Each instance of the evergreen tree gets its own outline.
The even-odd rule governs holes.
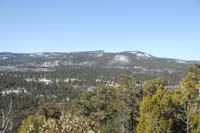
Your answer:
[[[195,66],[190,68],[187,77],[183,78],[180,84],[180,87],[176,90],[175,90],[173,98],[174,103],[176,106],[178,111],[177,111],[175,115],[178,120],[181,121],[182,121],[183,125],[182,126],[187,133],[194,132],[196,132],[199,127],[200,124],[198,119],[200,115],[199,108],[200,110],[200,97],[199,93],[200,87],[200,65],[195,65]]]
[[[146,83],[144,83],[143,88],[143,95],[145,96],[149,95],[150,96],[154,95],[157,89],[160,85],[165,86],[166,86],[166,81],[161,77],[157,77],[157,78],[150,80],[146,81]]]
[[[101,85],[89,91],[87,91],[83,93],[73,102],[74,112],[90,120],[90,122],[92,129],[96,131],[107,132],[120,132],[120,122],[119,117],[120,111],[124,106],[123,102],[120,100],[119,89],[115,87],[112,87],[104,85]]]
[[[126,119],[127,126],[124,126],[129,130],[127,131],[133,133],[136,132],[136,127],[138,123],[139,113],[140,99],[141,101],[142,96],[141,85],[136,79],[134,75],[131,75],[127,76],[122,76],[120,81],[120,85],[122,100],[125,102],[126,106],[124,113],[127,113],[125,114],[127,121]]]
[[[171,106],[170,94],[165,90],[163,86],[159,86],[157,89],[156,93],[152,96],[148,96],[150,95],[144,97],[141,103],[140,112],[140,116],[139,123],[137,127],[137,132],[140,133],[150,133],[154,132],[159,133],[165,132],[167,133],[171,132],[171,128],[173,120],[172,121],[171,115],[173,111],[172,107]]]

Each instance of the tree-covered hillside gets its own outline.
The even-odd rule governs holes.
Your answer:
[[[58,86],[54,86],[53,83],[38,83],[38,85],[32,84],[27,84],[27,86],[32,85],[32,88],[41,87],[41,93],[44,88],[50,92],[40,96],[29,93],[24,90],[20,93],[15,93],[3,94],[1,97],[1,109],[2,107],[1,123],[6,123],[8,124],[2,124],[1,132],[17,132],[21,133],[54,132],[62,132],[66,133],[75,132],[84,132],[127,133],[133,133],[156,132],[160,133],[167,132],[174,132],[198,133],[200,130],[199,124],[200,120],[199,106],[200,100],[199,96],[200,80],[200,65],[195,65],[194,67],[190,67],[188,71],[188,75],[180,81],[178,85],[174,86],[169,86],[169,82],[160,77],[144,81],[138,80],[136,76],[132,75],[122,75],[117,85],[103,84],[103,83],[91,88],[83,89],[67,88],[68,85],[57,83]],[[12,80],[1,80],[5,85],[5,87],[19,83],[23,83],[19,77],[16,81],[14,76]]]
[[[20,133],[24,133],[28,132],[35,133],[40,132],[44,133],[48,132],[57,133],[63,132],[64,133],[78,132],[83,133],[96,132],[109,133],[113,132],[114,133],[164,133],[162,132],[171,133],[198,133],[200,130],[200,111],[199,113],[200,105],[199,89],[200,85],[200,65],[196,65],[188,70],[188,75],[181,80],[178,86],[170,87],[172,88],[167,87],[167,83],[164,79],[160,77],[146,81],[143,85],[137,79],[135,76],[131,75],[122,76],[120,80],[119,86],[98,85],[94,89],[82,91],[70,104],[70,109],[64,104],[45,104],[38,106],[35,111],[24,119],[18,131]]]

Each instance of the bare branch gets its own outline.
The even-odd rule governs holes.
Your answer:
[[[10,130],[14,129],[13,128],[13,123],[11,119],[9,129]]]
[[[3,128],[5,124],[6,120],[5,119],[5,114],[3,110],[1,110],[2,114],[2,121],[1,128]]]
[[[198,104],[196,103],[195,102],[195,107],[193,111],[193,114],[197,112],[197,108]]]
[[[2,132],[4,133],[7,129],[10,123],[10,119],[7,120]]]
[[[12,110],[12,100],[10,100],[9,109],[7,114],[7,118],[8,118]]]
[[[183,118],[179,117],[178,119],[179,119],[186,124],[187,124],[187,120],[186,122]]]
[[[8,113],[6,114],[5,115],[4,110],[1,110],[2,114],[2,121],[1,119],[2,123],[1,121],[0,133],[5,133],[6,130],[12,130],[13,126],[12,120],[10,115],[12,111],[12,100],[10,100],[9,108],[8,109]]]

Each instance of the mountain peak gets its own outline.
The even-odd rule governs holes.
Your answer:
[[[132,54],[139,58],[150,58],[155,57],[147,53],[139,51],[126,51],[124,52]]]

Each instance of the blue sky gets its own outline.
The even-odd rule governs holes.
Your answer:
[[[38,52],[55,51],[59,52],[80,51],[84,51],[101,50],[117,52],[118,51],[126,51],[137,50],[142,51],[161,57],[168,57],[184,59],[200,60],[200,0],[0,0],[0,52],[4,51],[15,52]]]

